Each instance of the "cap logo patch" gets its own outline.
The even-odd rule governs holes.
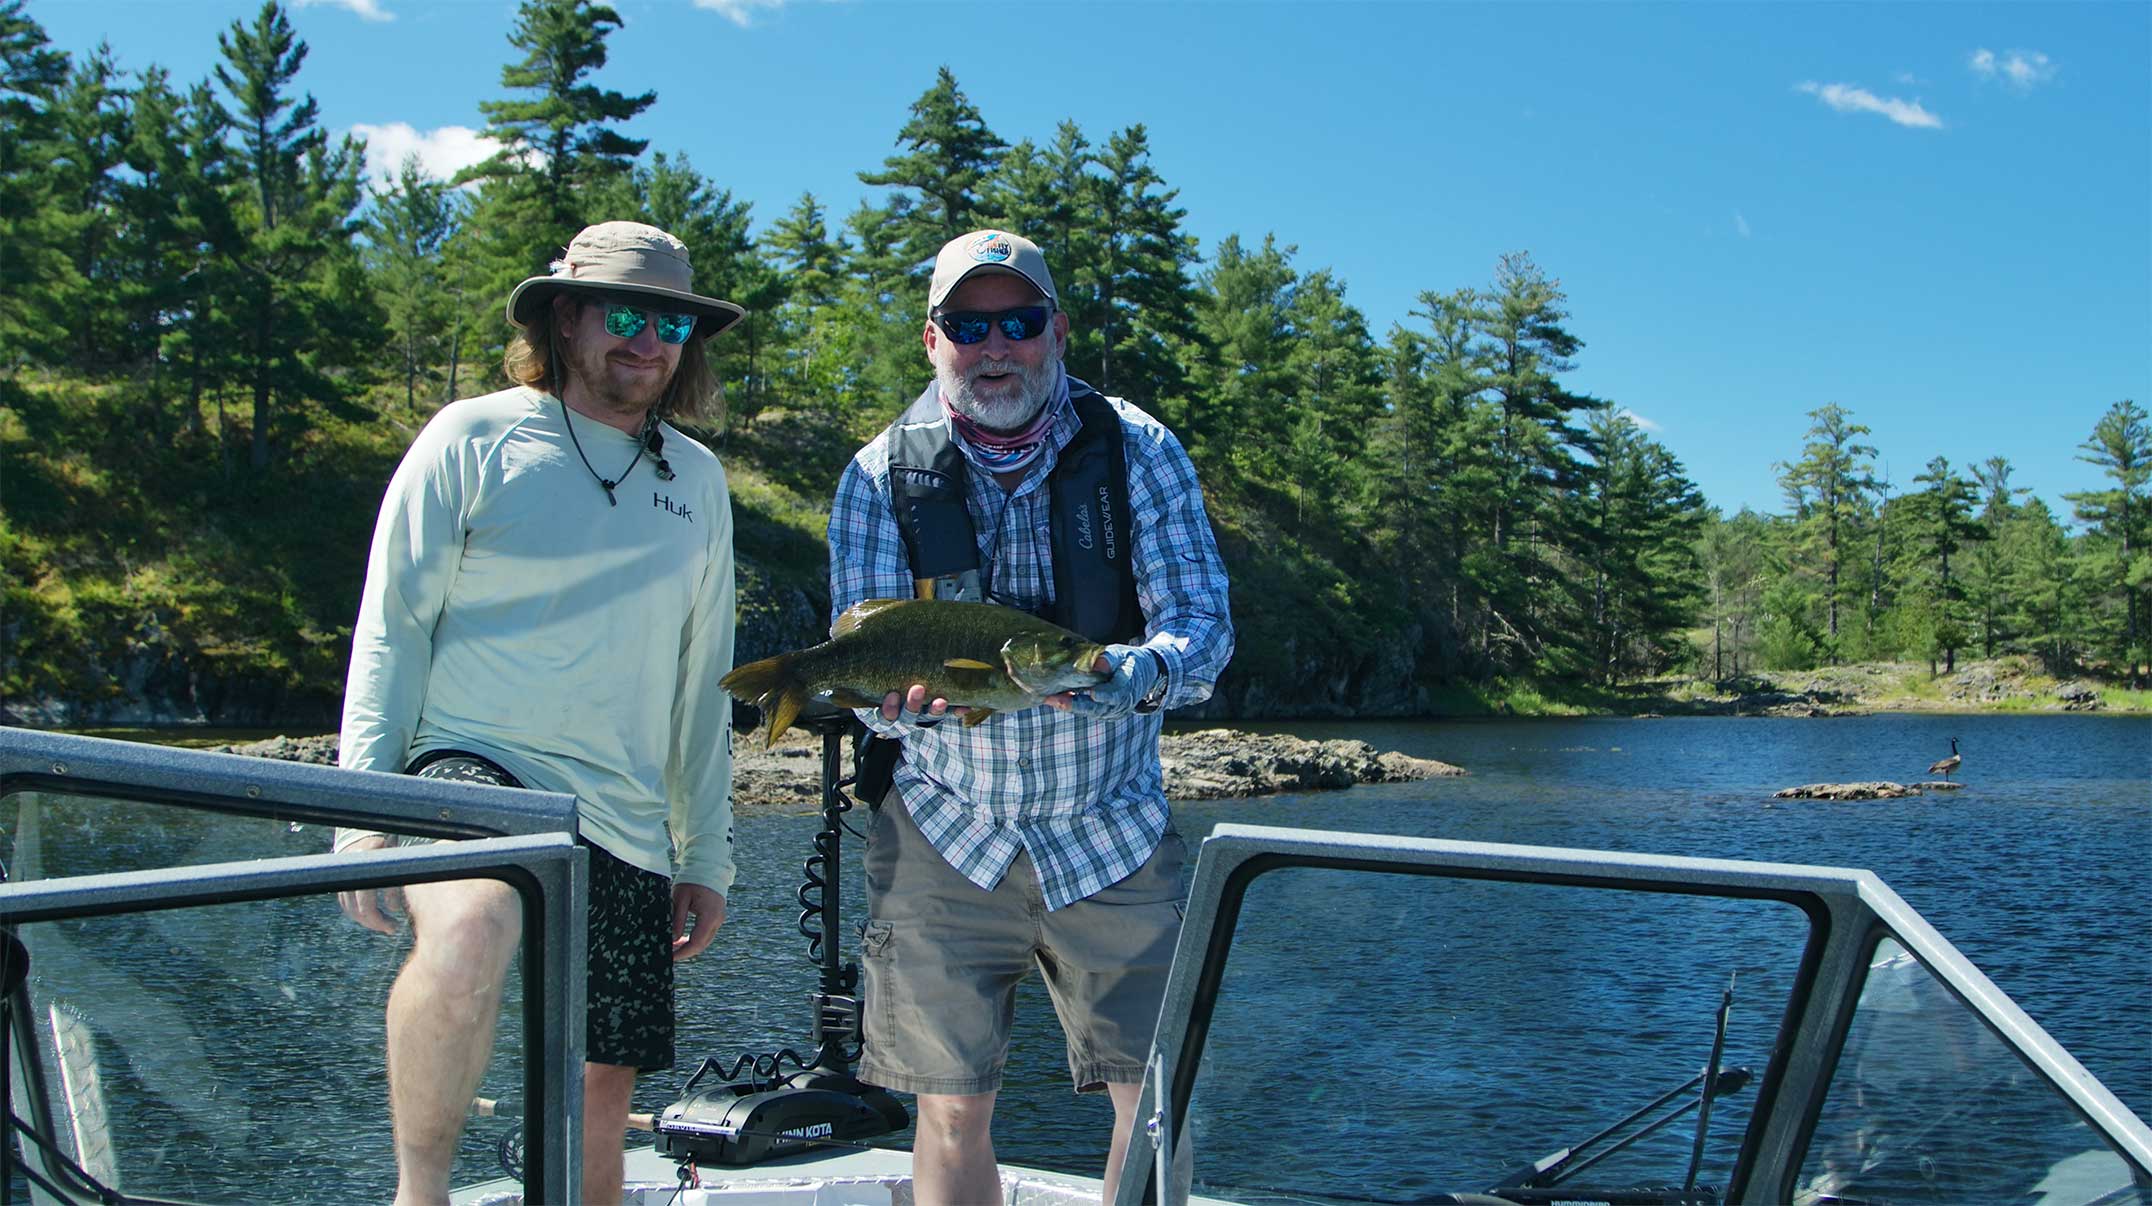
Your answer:
[[[1005,263],[1015,254],[1013,244],[1007,236],[999,232],[985,232],[973,241],[968,250],[970,257],[978,263]]]

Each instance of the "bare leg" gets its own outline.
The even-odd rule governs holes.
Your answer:
[[[407,886],[405,894],[414,929],[414,947],[391,992],[387,1012],[388,1075],[399,1175],[397,1206],[444,1206],[457,1144],[476,1089],[490,1056],[506,968],[520,941],[521,911],[513,890],[497,881],[473,880]]]
[[[586,1206],[619,1206],[623,1193],[625,1129],[638,1070],[620,1065],[585,1062],[584,1071],[583,1200]]]
[[[919,1116],[914,1143],[914,1199],[918,1206],[985,1206],[1004,1202],[991,1136],[991,1122],[996,1096],[995,1092],[973,1095],[918,1094],[916,1098]]]
[[[1115,1124],[1104,1175],[1105,1200],[1110,1203],[1130,1147],[1130,1138],[1135,1129],[1141,1084],[1108,1082],[1106,1087],[1114,1108]],[[1192,1147],[1185,1134],[1174,1136],[1172,1178],[1174,1193],[1164,1201],[1186,1201],[1192,1189]],[[1145,1141],[1134,1144],[1138,1160],[1152,1160],[1155,1147]]]
[[[1114,1111],[1114,1124],[1104,1174],[1104,1192],[1109,1202],[1119,1180],[1135,1120],[1141,1084],[1109,1082],[1106,1086]]]

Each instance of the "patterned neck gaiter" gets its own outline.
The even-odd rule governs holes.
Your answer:
[[[1030,464],[1043,450],[1055,416],[1068,401],[1069,391],[1066,373],[1058,374],[1056,391],[1029,425],[1015,433],[994,432],[955,411],[945,397],[941,398],[942,409],[949,419],[956,442],[967,459],[980,470],[997,474],[1021,470]]]

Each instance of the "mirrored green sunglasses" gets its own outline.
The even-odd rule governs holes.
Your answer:
[[[626,304],[612,303],[607,306],[604,319],[604,326],[608,333],[623,340],[631,340],[638,336],[653,317],[652,313]],[[657,339],[664,344],[683,344],[692,334],[697,318],[695,314],[673,313],[655,313]]]

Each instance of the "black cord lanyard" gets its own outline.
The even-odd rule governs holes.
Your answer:
[[[634,458],[617,478],[608,480],[599,475],[582,449],[575,432],[571,409],[563,402],[564,421],[572,443],[585,466],[604,491],[611,506],[617,506],[614,487],[633,471],[651,445],[657,419],[654,413],[647,413],[642,429],[636,438],[637,451]],[[660,480],[669,480],[673,476],[661,458],[658,462]]]

